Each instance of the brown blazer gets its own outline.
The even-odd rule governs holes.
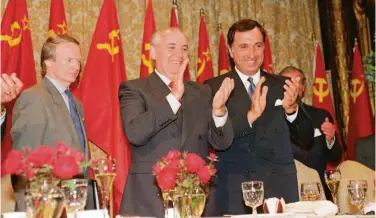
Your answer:
[[[83,152],[83,148],[79,143],[79,139],[68,109],[61,94],[53,84],[46,77],[32,87],[24,91],[17,100],[14,106],[12,120],[11,136],[13,141],[13,148],[19,150],[27,147],[34,148],[40,145],[46,145],[55,146],[56,142],[60,141]],[[20,177],[13,177],[12,182],[14,188],[16,200],[16,211],[24,211],[25,181]],[[83,129],[86,142],[85,155],[88,161],[88,143],[86,135],[86,129],[84,121],[84,114],[82,105],[78,99],[74,98]]]

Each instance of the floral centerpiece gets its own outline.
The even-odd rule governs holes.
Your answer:
[[[212,153],[207,157],[210,161],[208,164],[198,155],[194,153],[182,153],[177,150],[170,150],[166,156],[162,157],[160,161],[155,164],[153,168],[153,174],[156,175],[157,184],[161,190],[164,197],[168,197],[172,199],[174,205],[175,211],[179,213],[180,217],[200,216],[204,210],[206,198],[208,194],[208,184],[212,176],[216,174],[216,170],[214,167],[214,162],[217,161],[216,156]]]
[[[76,149],[71,148],[65,144],[57,141],[55,147],[44,145],[38,146],[33,150],[26,148],[21,151],[13,150],[9,153],[4,163],[3,169],[6,174],[14,174],[26,177],[27,181],[26,186],[26,197],[25,195],[26,211],[29,217],[60,217],[64,204],[64,197],[59,185],[60,179],[69,179],[79,174],[86,165],[84,155]]]

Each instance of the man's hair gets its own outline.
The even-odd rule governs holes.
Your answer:
[[[41,52],[41,58],[40,62],[42,70],[41,75],[42,73],[42,77],[44,77],[46,73],[47,69],[47,67],[44,61],[52,58],[53,60],[55,57],[55,53],[56,47],[58,44],[71,42],[72,43],[76,44],[79,46],[80,45],[78,41],[74,38],[68,35],[55,35],[57,36],[49,37],[43,45]]]
[[[288,66],[283,69],[281,71],[279,75],[283,76],[288,73],[297,72],[299,72],[301,74],[302,84],[305,85],[306,83],[306,78],[304,72],[300,69],[296,67],[292,66]]]
[[[156,31],[152,36],[151,41],[151,45],[155,45],[154,46],[159,44],[161,40],[162,35],[167,34],[165,33],[175,32],[179,32],[181,33],[187,38],[185,34],[178,28],[174,27],[169,27],[171,28],[168,28],[161,30]]]
[[[257,28],[259,29],[263,37],[263,41],[265,41],[265,38],[266,32],[262,25],[257,22],[257,21],[250,19],[243,19],[239,21],[238,21],[232,25],[228,31],[227,38],[227,42],[229,47],[231,47],[234,41],[235,33],[238,32],[244,32]]]

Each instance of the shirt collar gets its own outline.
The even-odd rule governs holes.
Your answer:
[[[166,85],[167,85],[168,87],[171,82],[171,80],[169,78],[162,74],[157,71],[157,69],[154,70],[155,72]]]
[[[54,79],[46,75],[45,77],[55,86],[58,91],[62,94],[66,91],[64,90],[67,90],[67,87],[63,86],[61,83]]]
[[[237,67],[235,65],[235,70],[242,81],[244,83],[248,83],[248,79],[250,76],[246,75],[239,71]],[[252,76],[253,82],[255,85],[259,82],[261,74],[261,72],[259,68],[258,71]]]

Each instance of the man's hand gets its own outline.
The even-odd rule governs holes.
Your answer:
[[[331,123],[330,122],[328,118],[325,118],[325,122],[321,125],[321,129],[322,131],[325,135],[326,141],[330,144],[334,140],[335,130],[334,125]]]
[[[252,123],[261,116],[266,106],[266,98],[268,90],[268,88],[269,87],[265,86],[261,88],[262,84],[265,82],[265,78],[263,77],[262,76],[260,80],[257,84],[251,98],[252,100],[251,107],[247,115],[248,121],[250,124],[254,124]]]
[[[286,113],[289,114],[293,113],[296,111],[297,105],[297,99],[299,95],[299,91],[298,89],[301,78],[299,77],[295,78],[292,78],[290,82],[290,80],[286,80],[285,82],[284,89],[285,89],[283,103],[282,105],[285,110]]]
[[[12,73],[11,76],[10,76],[6,74],[1,74],[1,107],[2,109],[4,104],[9,102],[16,98],[21,91],[23,84],[18,78],[17,78],[15,73]]]
[[[220,117],[225,115],[226,111],[225,105],[231,93],[234,88],[234,80],[227,77],[223,81],[220,88],[219,89],[216,93],[214,97],[212,105],[213,109],[213,112],[214,116]]]
[[[184,72],[186,68],[189,61],[188,57],[186,60],[185,59],[179,69],[179,73],[178,77],[176,81],[172,81],[171,92],[171,94],[175,96],[176,97],[178,101],[180,101],[184,93],[184,82],[183,80],[184,76]]]

